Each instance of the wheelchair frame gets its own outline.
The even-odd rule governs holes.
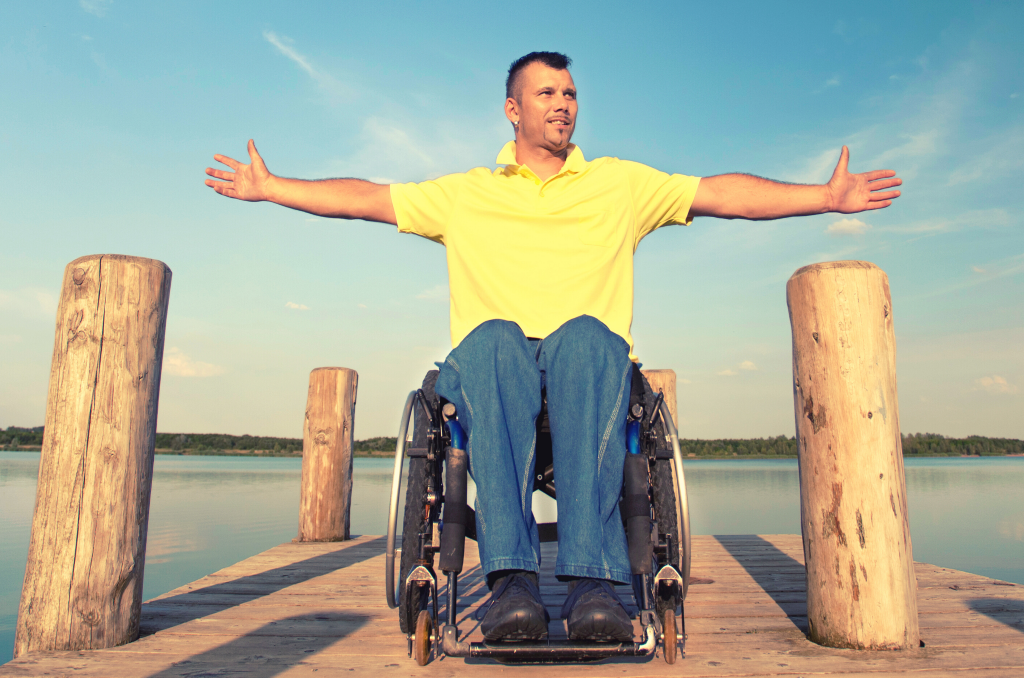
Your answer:
[[[643,632],[643,639],[629,643],[586,643],[563,641],[489,643],[460,641],[457,625],[458,576],[463,568],[465,538],[476,539],[474,510],[466,505],[467,471],[466,436],[458,422],[454,405],[419,388],[409,394],[403,411],[396,448],[387,536],[385,586],[388,607],[400,608],[400,624],[407,635],[410,653],[421,666],[429,661],[432,649],[451,657],[488,657],[507,662],[554,662],[591,661],[617,656],[652,656],[660,646],[666,662],[673,664],[680,646],[685,655],[685,617],[679,616],[680,630],[676,623],[676,609],[681,610],[688,590],[691,557],[688,504],[678,433],[662,393],[654,394],[635,366],[627,425],[627,449],[621,510],[627,534],[634,595]],[[398,511],[405,456],[411,457],[400,564],[402,576],[396,588],[395,567]],[[434,554],[440,555],[440,569],[447,577],[444,627],[439,626],[438,580],[434,570]],[[555,497],[553,469],[536,467],[534,488]],[[667,488],[673,496],[674,530],[659,533],[658,516],[664,511]],[[538,524],[541,541],[557,541],[557,524]],[[410,424],[418,418],[423,425],[414,432],[420,447],[409,448]],[[538,418],[538,432],[546,423],[544,415]],[[427,387],[434,372],[430,372],[423,386]],[[538,464],[543,460],[538,449]]]

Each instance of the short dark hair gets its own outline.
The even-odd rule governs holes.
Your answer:
[[[514,61],[509,68],[506,84],[506,98],[512,98],[519,102],[521,98],[520,74],[526,67],[535,62],[539,62],[555,70],[567,70],[572,63],[572,59],[562,53],[554,52],[541,51],[530,53]]]

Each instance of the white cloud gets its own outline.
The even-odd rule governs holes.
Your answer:
[[[979,181],[990,182],[1019,174],[1024,165],[1024,126],[1018,126],[1010,130],[1000,130],[982,141],[977,142],[976,146],[985,149],[961,163],[956,168],[949,176],[946,186],[950,186]]]
[[[365,309],[369,307],[365,304],[361,303],[357,303],[357,307],[361,309]]]
[[[997,375],[993,375],[980,378],[975,381],[976,386],[974,390],[983,390],[992,394],[1015,394],[1019,390],[1017,386],[1009,383],[1005,378]]]
[[[936,153],[939,139],[942,135],[938,129],[932,129],[915,135],[901,135],[905,140],[903,144],[893,147],[879,155],[873,162],[872,166],[884,169],[888,164],[896,165],[909,159],[932,155]]]
[[[754,362],[748,360],[740,363],[739,366],[740,369],[750,371],[755,371],[758,369]]]
[[[226,371],[223,367],[204,362],[193,360],[175,346],[165,351],[163,362],[163,374],[184,377],[207,377],[220,375]]]
[[[862,235],[873,227],[857,218],[843,218],[829,225],[824,233],[834,236]]]
[[[932,221],[912,222],[905,225],[888,226],[878,228],[876,232],[886,232],[916,234],[928,234],[954,232],[975,228],[1007,227],[1014,223],[1007,211],[1001,208],[994,208],[985,210],[974,210],[962,213],[951,218],[939,221]]]
[[[736,371],[727,368],[727,369],[718,372],[717,375],[720,376],[735,376],[738,374]]]
[[[971,266],[972,270],[977,273],[983,274],[987,272],[985,269],[977,266]]]
[[[824,86],[826,88],[838,86],[842,83],[838,76],[834,76],[825,81]]]
[[[286,37],[279,36],[272,31],[264,31],[263,37],[283,55],[297,65],[300,69],[306,73],[320,86],[334,95],[346,97],[351,93],[348,88],[343,85],[332,76],[314,67],[308,58],[300,53],[290,44],[294,41]]]
[[[825,149],[818,155],[805,160],[802,167],[783,175],[783,180],[795,183],[810,184],[817,184],[826,183],[831,177],[840,155],[841,147]]]
[[[88,13],[89,13],[101,18],[106,15],[113,3],[113,0],[80,0],[79,3],[81,8]]]
[[[12,311],[27,315],[42,316],[55,318],[57,307],[57,296],[48,290],[32,287],[27,287],[12,291],[0,290],[0,309]]]
[[[447,284],[441,284],[417,294],[415,298],[423,300],[444,302],[448,302],[450,297],[449,289]]]
[[[1011,99],[1016,99],[1020,97],[1020,93],[1014,92],[1016,93],[1012,93],[1010,96]]]
[[[309,307],[303,304],[299,304],[291,301],[287,301],[285,305],[286,308],[305,311],[310,310]]]

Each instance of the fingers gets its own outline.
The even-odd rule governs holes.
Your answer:
[[[868,186],[870,190],[875,191],[901,185],[903,183],[901,179],[895,178],[896,179],[878,180],[869,183]]]
[[[893,202],[890,200],[883,201],[877,202],[872,202],[867,205],[864,209],[864,211],[880,209],[890,206]]]
[[[250,158],[253,162],[261,161],[262,160],[257,150],[253,139],[249,139],[247,147]]]
[[[839,161],[836,169],[837,171],[841,170],[844,172],[848,171],[849,155],[849,149],[845,144],[842,149]]]
[[[890,201],[900,196],[902,192],[898,191],[889,191],[882,193],[872,193],[870,199],[871,202],[880,201]]]
[[[896,172],[893,170],[878,170],[874,171],[866,172],[861,175],[869,181],[874,181],[878,179],[886,178],[895,176]]]
[[[235,176],[235,172],[228,172],[211,168],[206,168],[206,174],[213,177],[220,179],[229,181],[233,181]]]
[[[207,179],[204,183],[209,187],[210,187],[218,193],[230,197],[236,197],[236,192],[234,191],[233,184],[229,182],[215,181]]]
[[[215,160],[229,167],[233,170],[237,170],[241,165],[239,162],[229,157],[218,154],[217,153],[214,157]]]

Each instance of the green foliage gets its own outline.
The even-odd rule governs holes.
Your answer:
[[[947,438],[938,434],[924,433],[903,435],[903,453],[905,457],[912,456],[961,456],[965,455],[988,456],[1001,456],[1009,454],[1024,454],[1024,441],[1013,439],[990,438],[979,436],[973,436],[963,439]]]
[[[691,455],[699,457],[782,457],[797,456],[796,440],[782,435],[772,438],[741,439],[695,440],[680,440],[680,448],[684,457]]]
[[[6,430],[0,430],[0,448],[16,449],[20,446],[24,446],[41,447],[43,436],[43,426],[28,428],[9,426]]]
[[[354,441],[354,451],[358,453],[384,453],[394,455],[397,444],[397,437],[375,437],[370,439]]]
[[[156,437],[156,450],[162,453],[222,455],[259,453],[264,456],[299,456],[302,452],[302,440],[297,438],[258,437],[249,435],[158,433]],[[903,452],[906,457],[963,456],[1000,456],[1010,454],[1024,455],[1024,441],[1015,439],[990,438],[975,436],[959,439],[928,433],[903,435]],[[682,455],[709,458],[753,457],[774,458],[795,457],[797,453],[795,438],[780,435],[772,438],[700,440],[680,440]],[[20,447],[41,447],[43,438],[43,427],[26,428],[11,426],[0,432],[0,449],[16,449]],[[396,437],[376,437],[353,442],[356,456],[391,456],[394,452],[397,441]]]

